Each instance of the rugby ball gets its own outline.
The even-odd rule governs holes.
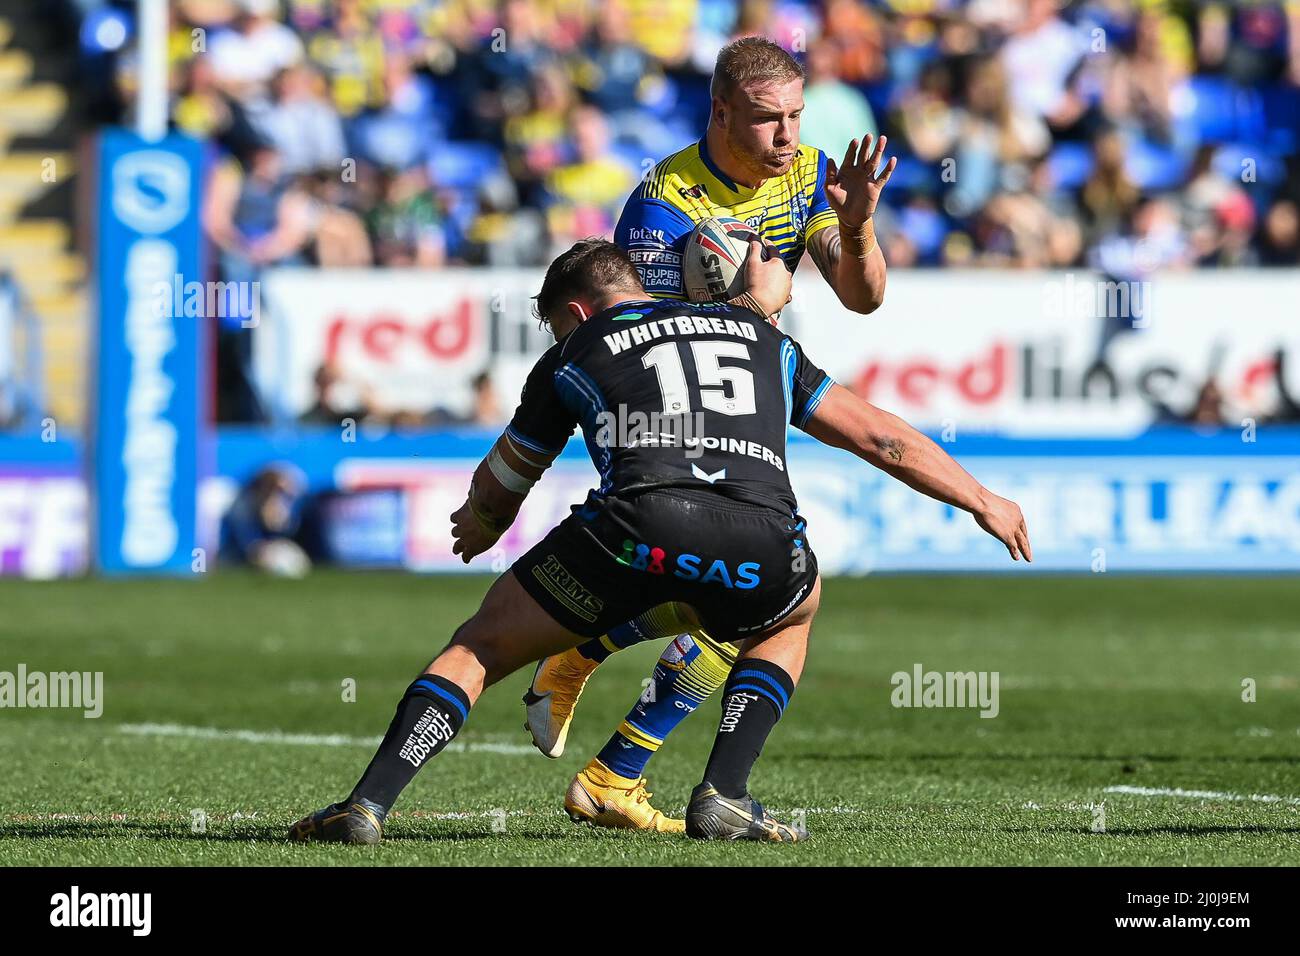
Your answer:
[[[702,220],[689,235],[684,253],[683,270],[684,291],[688,300],[698,302],[730,299],[744,291],[743,267],[749,251],[749,241],[760,238],[747,223],[731,217],[717,217]]]

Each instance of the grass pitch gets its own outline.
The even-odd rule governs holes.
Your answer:
[[[564,756],[553,762],[528,749],[520,700],[526,673],[488,691],[459,740],[465,745],[427,765],[397,805],[385,843],[375,848],[288,845],[282,835],[298,815],[346,795],[390,718],[396,697],[482,598],[486,579],[324,573],[296,583],[225,573],[200,581],[0,583],[0,671],[103,671],[105,711],[98,720],[68,710],[0,710],[0,864],[588,864],[1296,864],[1300,858],[1300,585],[1288,578],[881,577],[827,582],[806,676],[753,775],[754,794],[774,808],[805,810],[813,839],[801,847],[722,845],[577,827],[559,810],[570,776],[597,750],[634,699],[660,648],[645,645],[614,657],[591,679]],[[1000,713],[982,720],[975,710],[893,708],[890,675],[919,663],[927,670],[1000,672]],[[686,721],[649,768],[656,804],[679,814],[703,767],[717,721],[716,699]],[[1245,678],[1256,682],[1256,702],[1242,701]],[[356,702],[343,700],[346,679],[356,681]]]

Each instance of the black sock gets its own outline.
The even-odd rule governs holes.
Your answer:
[[[744,797],[748,790],[748,778],[767,738],[781,716],[795,689],[794,681],[780,666],[761,659],[741,659],[727,680],[722,699],[722,718],[703,778],[711,784],[726,798]]]
[[[462,689],[453,682],[439,676],[425,674],[411,684],[398,704],[395,715],[378,749],[349,799],[363,798],[377,804],[387,812],[424,763],[443,749],[456,735],[463,725],[470,709],[469,699]]]

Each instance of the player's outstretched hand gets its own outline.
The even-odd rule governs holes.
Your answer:
[[[455,512],[451,514],[453,543],[453,554],[460,555],[463,562],[467,564],[475,557],[485,552],[495,544],[501,535],[489,532],[474,515],[467,497],[464,504]]]
[[[982,529],[1003,543],[1007,548],[1013,560],[1019,560],[1021,554],[1027,562],[1032,562],[1032,550],[1025,521],[1019,506],[1014,502],[987,492],[987,502],[981,510],[975,512],[975,519]]]
[[[769,316],[779,312],[791,300],[792,276],[781,257],[773,249],[765,256],[763,244],[756,239],[750,241],[748,254],[744,267],[745,292],[751,294],[763,309],[762,314]]]
[[[882,170],[881,165],[887,137],[882,135],[876,142],[875,149],[871,148],[873,137],[868,132],[861,141],[855,139],[850,142],[841,164],[837,165],[828,155],[825,189],[828,202],[836,213],[841,225],[854,229],[861,227],[874,212],[881,193],[897,165],[897,157],[892,157]]]

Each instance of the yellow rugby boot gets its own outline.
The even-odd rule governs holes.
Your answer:
[[[600,827],[643,830],[665,833],[685,833],[685,821],[668,817],[650,804],[651,793],[645,789],[646,778],[635,779],[624,777],[614,773],[598,759],[594,759],[574,777],[566,793],[564,805],[566,811],[574,822],[587,822]]]
[[[588,679],[600,663],[585,657],[574,648],[560,654],[545,658],[538,663],[531,685],[522,698],[527,708],[525,728],[530,732],[534,744],[546,757],[559,758],[563,753],[575,707]]]

